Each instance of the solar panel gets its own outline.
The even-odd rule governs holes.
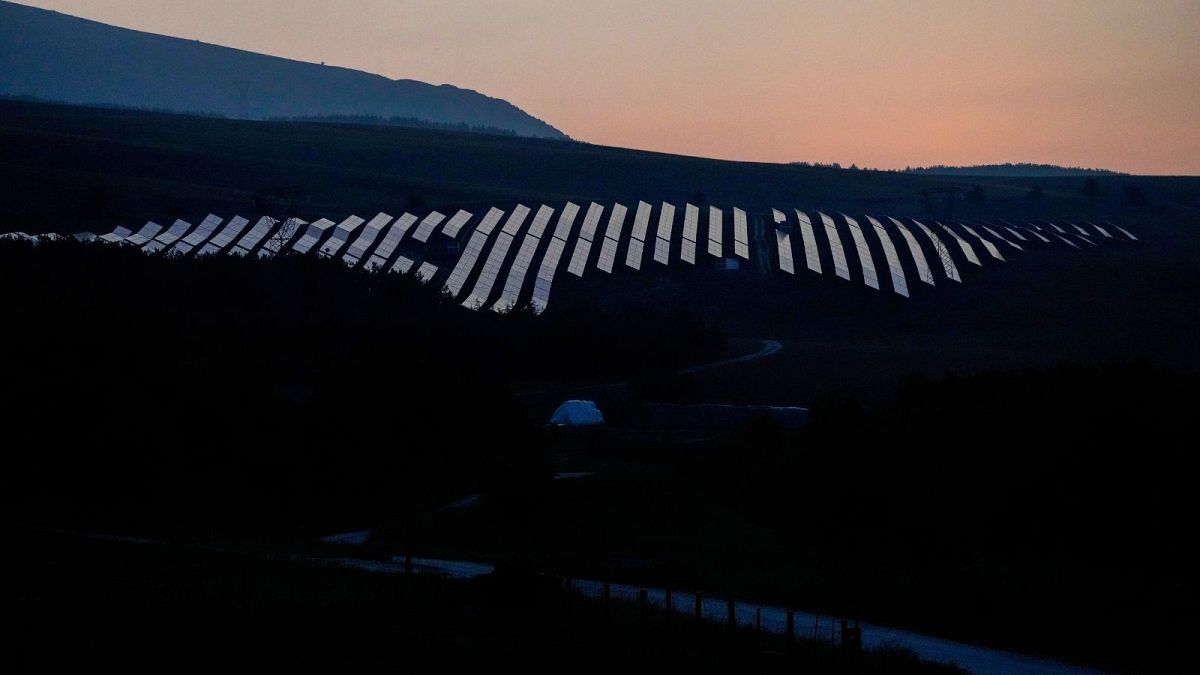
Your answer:
[[[231,255],[247,255],[271,230],[276,224],[275,220],[266,216],[262,216],[235,244],[227,253]]]
[[[723,231],[723,212],[715,207],[709,206],[708,233],[708,254],[718,257],[722,257]]]
[[[779,265],[780,270],[789,274],[795,274],[793,257],[790,239],[790,235],[782,230],[776,229],[775,234],[777,242],[777,246]]]
[[[474,309],[481,307],[486,303],[505,261],[512,242],[524,223],[530,211],[528,207],[518,204],[510,214],[488,256],[472,290],[462,304],[467,307]]]
[[[99,239],[107,243],[118,243],[123,241],[133,233],[131,230],[122,226],[118,226],[111,232],[100,236]]]
[[[1049,243],[1052,241],[1039,232],[1031,227],[1026,227],[1027,231],[1038,238],[1044,243]]]
[[[365,224],[358,236],[349,246],[343,256],[343,262],[352,267],[358,264],[367,251],[375,241],[384,227],[394,218],[386,213],[381,212]]]
[[[698,223],[699,211],[697,207],[689,203],[685,205],[685,213],[683,227],[683,238],[694,242],[697,241],[698,231]]]
[[[632,230],[632,237],[638,240],[645,241],[647,234],[650,214],[652,209],[651,205],[643,201],[639,201],[635,215]]]
[[[905,241],[918,272],[918,278],[922,281],[930,285],[936,285],[932,273],[925,256],[920,246],[915,237],[909,229],[897,219],[889,217],[889,219],[901,234],[902,237]]]
[[[1006,237],[995,229],[987,225],[981,225],[982,228],[998,239],[1017,250],[1024,250],[1022,246],[1011,240]]]
[[[499,298],[490,308],[494,311],[505,311],[515,306],[519,299],[520,292],[526,275],[538,248],[546,225],[553,213],[553,209],[543,204],[535,215],[510,268],[506,282]]]
[[[782,212],[778,210],[773,208],[772,213],[773,219],[776,225],[786,222],[786,216]]]
[[[1089,236],[1089,233],[1085,229],[1080,226],[1076,224],[1069,223],[1069,225],[1077,230],[1079,234],[1085,236]]]
[[[748,246],[748,231],[746,213],[742,209],[734,208],[733,213],[734,241],[735,255],[747,260],[749,259]]]
[[[992,257],[1001,261],[1005,261],[1004,257],[1001,254],[996,246],[990,241],[981,236],[978,232],[968,225],[960,224],[960,226],[973,236],[977,238]]]
[[[444,214],[434,211],[427,215],[421,222],[413,232],[412,238],[420,242],[425,243],[436,228],[445,218]],[[466,214],[466,218],[455,229],[455,235],[459,227],[468,220],[471,214]],[[458,213],[466,213],[462,211]]]
[[[868,221],[872,226],[883,249],[887,260],[893,288],[896,293],[905,297],[909,296],[905,275],[899,257],[892,241],[881,223],[872,217],[867,216]]]
[[[1096,246],[1098,245],[1087,236],[1081,235],[1077,235],[1078,237],[1087,243],[1091,245]]]
[[[854,219],[842,214],[847,223],[858,254],[864,277],[864,284],[879,291],[880,286],[870,250],[865,237],[858,223]]]
[[[1027,239],[1024,235],[1009,224],[1005,223],[1005,221],[999,221],[1005,225],[1002,226],[1016,238],[1021,241],[1027,241]]]
[[[600,270],[611,273],[616,260],[616,255],[627,209],[622,204],[614,204],[609,219],[597,266]]]
[[[459,210],[446,224],[442,230],[443,234],[451,238],[456,238],[460,230],[471,218],[474,215],[464,210]]]
[[[818,212],[823,224],[829,242],[834,263],[835,274],[840,277],[847,280],[850,280],[848,265],[843,246],[834,222],[830,217],[823,213]]]
[[[935,224],[939,226],[953,238],[958,244],[964,255],[969,262],[978,265],[982,265],[974,250],[966,240],[961,237],[955,232],[945,225],[935,221]]]
[[[397,256],[397,259],[390,271],[404,274],[408,272],[412,267],[415,264],[413,260],[403,255]]]
[[[1056,233],[1055,236],[1061,240],[1065,243],[1074,248],[1079,248],[1079,246],[1062,235]]]
[[[1066,231],[1062,228],[1055,224],[1051,223],[1050,225],[1055,229],[1057,233],[1062,234],[1066,234]]]
[[[364,223],[364,219],[355,215],[351,215],[335,227],[333,232],[318,251],[318,255],[325,257],[334,257],[345,247],[356,230]]]
[[[223,219],[215,215],[210,214],[189,234],[176,243],[167,252],[168,255],[176,254],[181,255],[185,255],[209,238],[216,229],[221,223]]]
[[[675,208],[673,205],[664,202],[661,209],[656,234],[654,260],[664,265],[669,264],[669,259],[670,241],[672,233]]]
[[[545,310],[548,305],[551,288],[556,271],[570,235],[579,207],[575,204],[568,202],[560,214],[554,233],[549,242],[536,278],[531,302],[534,312],[539,314]]]
[[[239,216],[235,216],[195,255],[199,256],[210,255],[218,253],[227,247],[245,228],[249,222],[246,218]]]
[[[143,247],[143,251],[152,254],[157,252],[177,242],[186,232],[192,228],[191,224],[182,220],[176,220],[174,224],[169,228],[155,237]]]
[[[407,232],[416,221],[416,216],[404,212],[387,230],[379,244],[363,267],[368,270],[382,270]]]
[[[816,236],[809,216],[800,210],[796,210],[803,246],[805,251],[806,265],[808,269],[819,274],[823,273],[819,257],[819,251]],[[838,245],[840,250],[840,239]]]
[[[932,230],[919,221],[912,220],[918,227],[930,240],[948,278],[957,282],[962,282],[956,266],[948,252],[947,248]]]
[[[636,270],[640,270],[644,248],[644,244],[648,231],[649,219],[652,207],[647,202],[639,201],[634,220],[629,247],[627,248],[626,265]]]
[[[582,276],[589,256],[592,243],[603,209],[600,205],[592,202],[586,214],[568,267],[568,272],[577,276]]]
[[[1098,231],[1106,238],[1112,239],[1113,237],[1108,231],[1098,225],[1092,223],[1088,223],[1092,227]]]
[[[1115,225],[1111,223],[1105,223],[1108,225],[1118,230],[1130,239],[1130,240],[1137,241],[1139,239],[1124,228]]]
[[[310,224],[301,237],[298,238],[291,248],[297,253],[302,255],[308,253],[322,239],[326,232],[336,225],[333,221],[323,218]]]
[[[277,230],[269,236],[267,240],[258,251],[257,256],[261,258],[270,258],[286,250],[287,246],[301,234],[307,222],[297,218],[289,218],[283,222]]]
[[[152,221],[146,223],[139,231],[127,237],[124,241],[124,243],[136,246],[142,246],[160,233],[163,229],[161,225]]]
[[[427,262],[423,262],[414,274],[420,280],[424,282],[428,282],[432,281],[437,271],[437,266]]]
[[[496,225],[504,214],[502,210],[492,207],[485,215],[470,236],[466,247],[449,276],[444,287],[453,297],[457,297],[461,291],[476,263]]]

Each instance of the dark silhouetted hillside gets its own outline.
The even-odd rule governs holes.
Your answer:
[[[395,80],[351,69],[302,62],[188,40],[120,28],[53,12],[0,1],[0,96],[22,96],[56,101],[259,118],[342,115],[411,118],[455,126],[494,128],[525,136],[566,139],[563,133],[504,100],[448,85],[437,86],[413,80]],[[246,94],[244,104],[240,93],[243,86]]]

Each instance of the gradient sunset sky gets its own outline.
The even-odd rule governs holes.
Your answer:
[[[454,84],[508,100],[578,139],[594,143],[738,160],[836,162],[878,168],[1024,161],[1099,167],[1150,174],[1200,174],[1200,0],[891,0],[826,2],[737,0],[608,0],[584,3],[565,0],[424,1],[388,0],[19,0],[27,4],[127,27],[303,60],[351,67],[391,77]]]

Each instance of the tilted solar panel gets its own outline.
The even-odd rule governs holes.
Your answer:
[[[789,274],[795,274],[793,257],[790,239],[790,235],[782,230],[776,229],[775,234],[777,242],[777,246],[779,266],[780,270]]]
[[[459,295],[484,248],[492,231],[505,213],[501,210],[493,207],[487,212],[469,238],[466,247],[446,281],[444,287],[455,299]]]
[[[716,257],[722,257],[723,231],[723,212],[715,207],[709,206],[708,233],[708,253]]]
[[[609,219],[597,266],[600,270],[611,273],[616,260],[616,254],[627,210],[625,206],[620,204],[614,204]]]
[[[887,261],[893,288],[896,293],[905,297],[909,297],[906,279],[898,254],[891,238],[881,223],[872,217],[867,216],[868,221],[871,225],[877,237],[884,252]]]
[[[266,241],[258,251],[257,256],[261,258],[270,258],[286,251],[291,243],[297,240],[303,233],[308,222],[297,218],[288,218],[275,231],[269,235]]]
[[[568,266],[568,272],[576,276],[582,276],[586,268],[587,261],[589,257],[592,243],[603,209],[601,205],[592,202],[587,211]]]
[[[854,242],[864,277],[864,283],[868,286],[877,290],[880,288],[877,274],[869,247],[860,225],[854,219],[842,214],[848,225],[851,236]]]
[[[938,225],[956,241],[967,260],[972,263],[978,265],[982,265],[974,250],[968,242],[951,229],[945,225],[935,221],[935,225]]]
[[[227,253],[231,255],[246,255],[250,253],[274,227],[277,222],[273,219],[263,215],[234,245]]]
[[[474,309],[481,307],[486,303],[505,261],[512,242],[524,223],[530,211],[528,207],[518,204],[510,214],[488,256],[472,290],[462,304],[467,307]]]
[[[323,257],[333,257],[339,254],[348,243],[354,233],[366,220],[355,215],[351,215],[335,227],[332,233],[320,248],[317,254]]]
[[[240,216],[235,216],[207,243],[197,252],[196,256],[212,255],[218,253],[224,249],[237,237],[238,237],[249,223],[248,219]]]
[[[381,241],[364,266],[368,270],[384,270],[389,260],[407,232],[417,220],[416,216],[405,212],[386,230]]]
[[[139,231],[127,237],[123,243],[141,247],[162,231],[162,226],[152,221],[146,223]]]
[[[923,251],[915,237],[909,229],[902,223],[896,219],[889,217],[889,219],[897,229],[905,241],[918,272],[918,278],[922,281],[930,285],[936,285],[934,278]]]
[[[169,228],[155,237],[144,246],[142,250],[150,254],[156,253],[166,247],[172,245],[185,235],[192,227],[191,223],[181,220],[176,220],[174,224]]]
[[[534,313],[541,314],[548,306],[553,281],[561,258],[572,230],[579,208],[576,204],[568,202],[560,214],[554,233],[549,242],[536,278],[531,303]]]
[[[636,209],[632,231],[632,237],[637,240],[646,241],[648,226],[652,208],[651,205],[643,201],[639,201]]]
[[[799,224],[799,229],[805,253],[806,265],[809,270],[818,273],[823,273],[820,261],[817,241],[813,226],[810,217],[805,213],[799,210],[795,210]]]
[[[969,234],[977,238],[992,257],[1001,261],[1006,261],[1003,257],[996,246],[990,241],[981,236],[978,232],[969,226],[964,224],[960,224]]]
[[[445,216],[439,212],[435,211],[427,215],[421,222],[413,232],[412,236],[415,240],[423,243],[427,242],[429,236],[433,233],[437,226],[443,222]],[[467,222],[464,219],[463,223]],[[469,220],[469,213],[467,217]]]
[[[952,280],[961,283],[961,279],[956,266],[948,252],[947,248],[931,229],[919,221],[913,220],[920,230],[928,237],[934,248],[943,267],[945,275]]]
[[[525,277],[532,264],[544,230],[553,213],[553,209],[543,204],[536,214],[526,234],[510,268],[506,282],[499,298],[490,308],[494,311],[506,311],[515,306],[518,301]]]
[[[414,274],[420,280],[424,282],[431,282],[434,278],[438,269],[437,266],[427,262],[423,262]]]
[[[304,232],[296,241],[290,249],[301,255],[308,253],[315,245],[317,245],[327,232],[336,225],[333,221],[323,218],[310,224]]]
[[[653,257],[655,261],[665,265],[669,264],[670,241],[672,233],[675,208],[672,204],[664,202],[661,208],[656,233],[655,251]]]
[[[746,213],[742,209],[734,208],[733,213],[734,241],[735,255],[747,260],[749,259],[748,244],[748,229]]]
[[[446,224],[442,230],[444,235],[451,238],[456,238],[462,227],[471,219],[473,214],[464,210],[459,210]]]
[[[1020,245],[1006,237],[994,229],[986,225],[982,225],[983,229],[991,234],[998,239],[1017,250],[1025,250]]]
[[[224,219],[210,213],[191,233],[184,237],[168,250],[167,255],[173,254],[184,255],[188,253],[208,239]]]
[[[392,221],[392,216],[386,213],[381,212],[365,224],[358,236],[349,246],[343,256],[343,261],[351,267],[356,266],[376,240],[386,225]]]
[[[124,240],[131,235],[133,231],[122,226],[118,226],[111,232],[100,236],[98,239],[107,243],[118,243]]]
[[[836,225],[832,219],[824,213],[818,212],[819,217],[822,221],[827,238],[829,243],[834,264],[834,271],[837,276],[847,280],[850,280],[848,265],[841,239],[836,229]]]

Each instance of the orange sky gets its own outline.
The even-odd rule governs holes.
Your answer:
[[[386,75],[461,86],[509,100],[578,139],[595,143],[742,160],[836,162],[881,168],[1022,161],[1103,167],[1138,173],[1200,175],[1200,0],[899,0],[807,2],[800,0],[607,0],[585,3],[562,0],[21,0],[31,4],[118,25],[310,61],[323,61]]]

